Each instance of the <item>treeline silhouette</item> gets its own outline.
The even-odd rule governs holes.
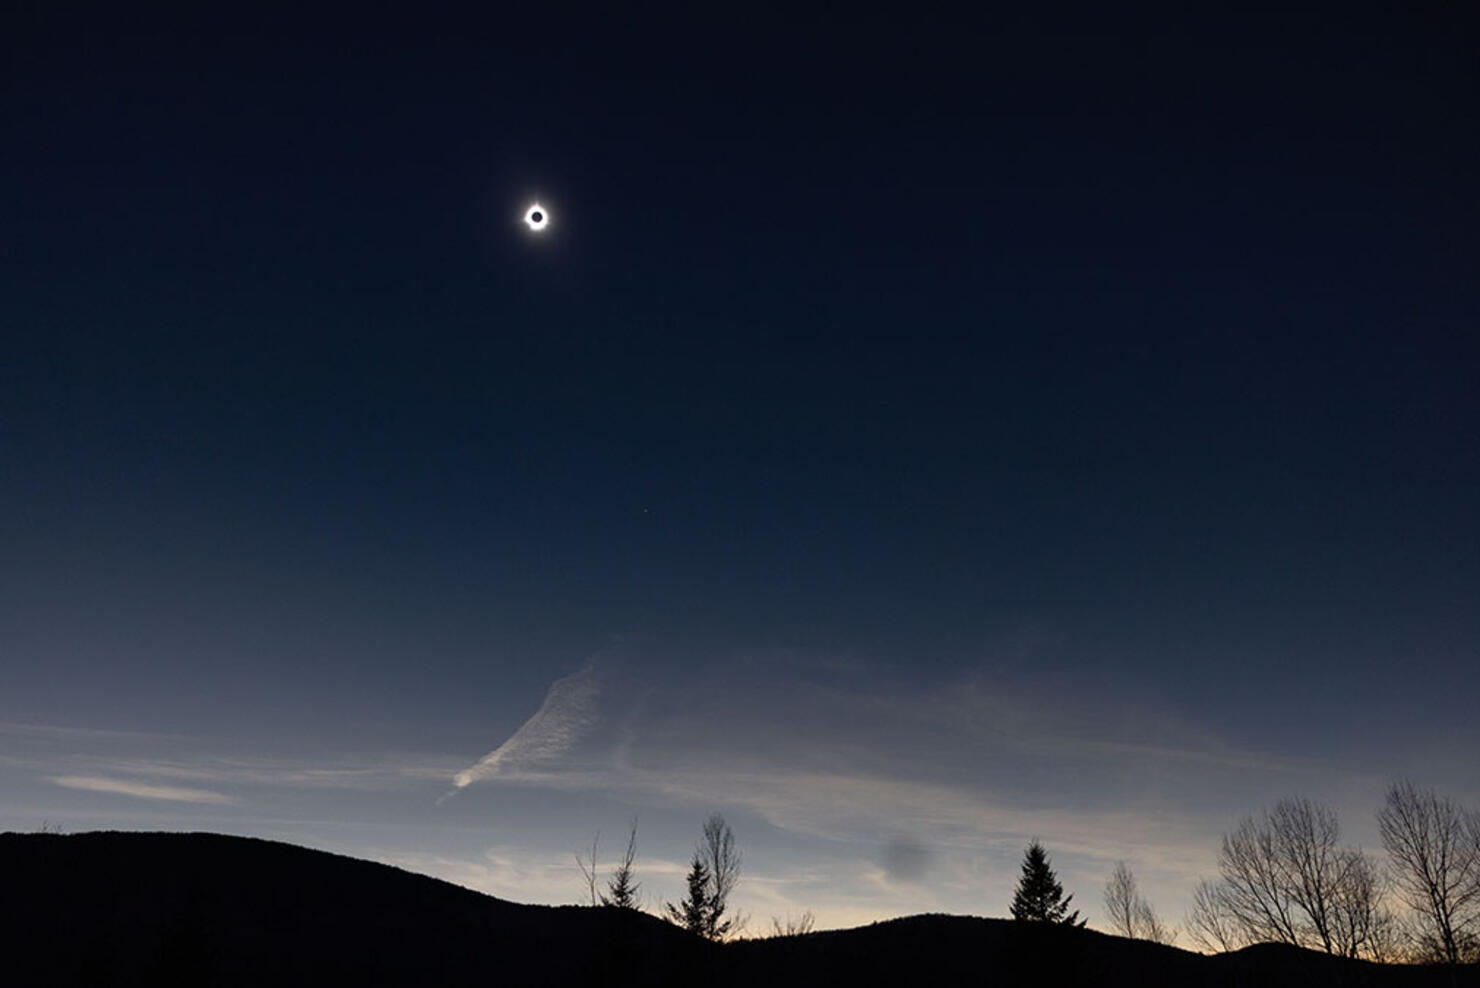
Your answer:
[[[1069,923],[920,915],[850,930],[715,942],[632,908],[519,905],[393,867],[263,840],[203,834],[0,834],[0,970],[7,985],[220,986],[488,985],[573,986],[622,981],[645,985],[768,986],[1029,983],[1037,985],[1156,986],[1390,986],[1396,988],[1480,986],[1480,969],[1472,965],[1416,966],[1379,965],[1283,945],[1266,945],[1213,956],[1091,931]]]
[[[1342,843],[1339,820],[1334,810],[1306,797],[1289,797],[1256,815],[1247,816],[1221,838],[1218,879],[1200,881],[1184,924],[1190,941],[1204,952],[1225,952],[1266,944],[1283,945],[1384,964],[1480,964],[1480,812],[1408,781],[1392,783],[1376,816],[1387,860]],[[704,939],[720,942],[738,937],[746,929],[745,917],[726,915],[728,900],[739,880],[741,857],[724,817],[715,814],[706,822],[686,879],[687,893],[680,903],[665,903],[659,915]],[[1085,927],[1050,864],[1047,851],[1036,838],[1026,847],[1019,883],[1008,909],[1014,920]],[[1163,921],[1124,861],[1117,861],[1102,894],[1109,933],[1171,946],[1182,932]],[[592,902],[639,910],[635,876],[636,823],[634,819],[624,857],[608,881],[608,895],[596,891],[597,843],[593,841],[589,865],[577,856]],[[809,933],[814,922],[809,911],[800,922],[772,918],[772,937]]]
[[[1342,843],[1336,813],[1311,800],[1294,796],[1242,821],[1221,839],[1218,879],[1200,883],[1185,930],[1204,955],[1171,946],[1180,932],[1164,925],[1125,862],[1118,862],[1103,889],[1109,934],[1086,929],[1038,840],[1027,845],[1008,920],[932,915],[902,918],[851,930],[814,932],[812,915],[772,919],[770,935],[745,937],[746,920],[730,906],[743,862],[734,834],[718,813],[705,820],[680,901],[662,903],[657,917],[645,912],[636,871],[637,825],[634,819],[623,856],[601,886],[596,840],[581,869],[590,907],[519,905],[391,867],[268,841],[203,834],[96,833],[67,836],[49,822],[39,834],[0,834],[0,968],[8,985],[480,985],[499,980],[525,985],[588,985],[617,976],[646,985],[851,985],[1019,983],[1121,985],[1480,986],[1480,813],[1404,781],[1390,787],[1378,816],[1385,861]]]

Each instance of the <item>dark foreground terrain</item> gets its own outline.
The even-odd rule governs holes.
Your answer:
[[[715,986],[909,985],[1274,986],[1478,986],[1480,969],[1388,968],[1272,946],[1212,957],[1086,931],[965,917],[917,916],[852,930],[712,947],[652,917],[601,909],[514,904],[387,866],[268,841],[203,834],[92,833],[71,836],[0,834],[0,985],[385,986],[680,984]]]

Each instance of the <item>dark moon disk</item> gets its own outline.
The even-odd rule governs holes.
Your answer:
[[[549,215],[541,203],[536,202],[530,204],[524,216],[524,222],[531,231],[538,232],[544,229],[549,224]]]

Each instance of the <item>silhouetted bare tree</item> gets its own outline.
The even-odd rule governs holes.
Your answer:
[[[606,893],[600,896],[600,900],[603,905],[618,908],[640,910],[639,894],[640,884],[633,880],[633,866],[636,850],[636,819],[634,818],[629,831],[629,840],[623,858],[608,880]]]
[[[1133,874],[1124,861],[1118,861],[1105,887],[1103,898],[1108,923],[1112,931],[1119,935],[1131,938],[1135,938],[1135,903],[1138,897],[1137,887]]]
[[[742,858],[730,827],[720,814],[713,814],[705,823],[700,850],[710,874],[710,900],[714,930],[713,939],[721,940],[732,934],[739,934],[746,925],[746,918],[729,909],[730,896],[738,885]]]
[[[1480,956],[1480,816],[1431,790],[1419,788],[1404,780],[1391,786],[1378,816],[1379,829],[1394,872],[1394,880],[1402,900],[1409,906],[1416,920],[1420,956],[1455,964]]]
[[[1364,957],[1384,963],[1398,960],[1402,952],[1402,930],[1397,918],[1386,905],[1390,883],[1386,871],[1372,859],[1355,848],[1343,851],[1341,880],[1338,885],[1336,907],[1334,911],[1333,936],[1338,953],[1352,957]]]
[[[1222,862],[1225,878],[1231,884],[1230,904],[1246,926],[1263,931],[1262,938],[1309,946],[1313,937],[1326,952],[1334,952],[1331,924],[1338,880],[1339,824],[1333,812],[1303,797],[1281,800],[1258,821],[1247,817],[1233,833],[1224,837]]]
[[[1136,905],[1136,920],[1142,939],[1161,944],[1168,945],[1174,944],[1178,937],[1178,929],[1165,925],[1148,900],[1143,898]]]
[[[1140,893],[1134,875],[1124,861],[1118,861],[1107,882],[1104,892],[1104,903],[1112,930],[1125,937],[1169,944],[1176,940],[1176,931],[1165,927],[1152,906]]]
[[[1297,927],[1297,908],[1291,900],[1281,852],[1271,826],[1263,825],[1247,817],[1233,833],[1224,835],[1219,862],[1224,881],[1216,903],[1226,910],[1250,942],[1275,941],[1294,944],[1301,942]]]
[[[774,915],[771,920],[773,937],[779,937],[800,936],[812,932],[815,924],[814,914],[809,909],[794,920],[789,912],[784,922]]]
[[[1202,880],[1194,891],[1193,904],[1186,915],[1185,926],[1192,940],[1205,951],[1222,952],[1235,949],[1246,944],[1241,932],[1234,924],[1231,913],[1223,901],[1223,884]]]
[[[1391,919],[1381,905],[1382,879],[1378,867],[1359,849],[1341,847],[1339,822],[1333,811],[1308,799],[1301,797],[1284,799],[1258,817],[1246,817],[1233,832],[1224,835],[1219,860],[1222,882],[1215,886],[1199,886],[1188,925],[1198,943],[1226,948],[1259,942],[1281,942],[1353,957],[1375,956],[1379,938],[1386,942]]]
[[[599,831],[593,836],[593,841],[589,854],[589,861],[579,852],[574,855],[577,865],[581,872],[590,905],[595,906],[599,904],[599,897],[597,889],[597,851],[599,839]]]

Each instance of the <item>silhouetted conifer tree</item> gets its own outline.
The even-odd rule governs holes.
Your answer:
[[[633,866],[636,848],[636,821],[634,821],[629,832],[629,841],[622,861],[607,882],[607,892],[600,897],[602,904],[609,907],[635,910],[640,908],[638,895],[640,883],[633,881]]]
[[[700,856],[696,853],[686,880],[688,889],[686,897],[679,904],[665,903],[665,910],[670,921],[700,936],[710,937],[711,916],[712,908],[709,895],[710,873]]]
[[[733,834],[721,815],[715,813],[705,822],[702,840],[698,843],[687,879],[688,889],[687,897],[679,904],[664,903],[664,913],[670,921],[711,941],[720,942],[744,929],[747,918],[732,913],[728,907],[729,896],[738,883],[741,855],[735,844]]]
[[[1072,913],[1067,910],[1073,895],[1063,896],[1063,889],[1049,863],[1046,852],[1040,843],[1034,839],[1026,851],[1019,885],[1010,908],[1013,918],[1017,920],[1055,923],[1083,927],[1088,919],[1081,920],[1077,910]]]

